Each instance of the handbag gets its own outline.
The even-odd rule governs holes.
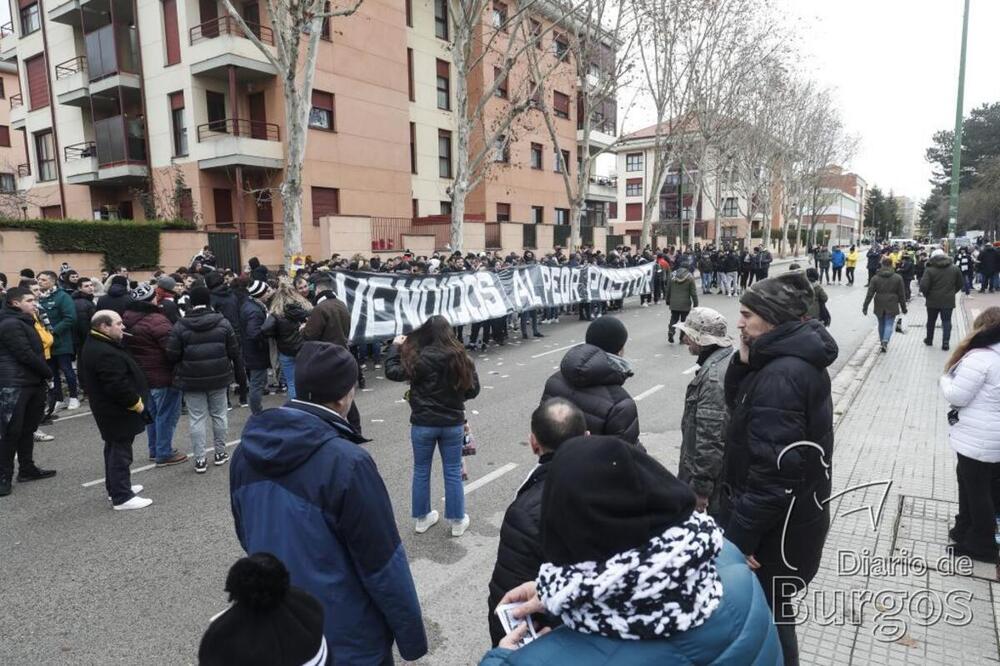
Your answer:
[[[477,452],[475,439],[467,422],[465,425],[465,432],[461,456],[469,456],[476,455]]]

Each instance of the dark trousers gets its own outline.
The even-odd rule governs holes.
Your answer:
[[[830,281],[830,264],[821,263],[819,269],[820,281],[821,283],[824,279],[829,285]]]
[[[13,476],[15,454],[17,455],[19,469],[23,471],[34,469],[33,453],[34,445],[34,433],[41,422],[46,403],[46,386],[21,388],[9,421],[2,429],[2,438],[0,438],[0,476],[8,478]]]
[[[749,270],[744,270],[746,271],[741,272],[739,276],[741,289],[745,290],[753,280],[753,272]]]
[[[869,268],[867,269],[868,275],[866,286],[870,283],[873,278],[877,273],[878,272],[878,268],[872,269],[873,268]]]
[[[842,276],[843,266],[837,267],[836,266],[832,268],[832,272],[833,280],[837,282],[841,282]]]
[[[530,319],[533,335],[539,335],[538,324],[538,310],[531,310],[529,311],[524,311],[520,313],[520,325],[522,338],[528,337],[527,326]]]
[[[72,364],[74,357],[72,353],[65,354],[53,355],[47,362],[53,374],[53,384],[52,393],[57,402],[61,402],[64,396],[62,388],[62,376],[65,376],[66,382],[70,397],[74,398],[78,398],[78,390],[77,377]]]
[[[955,526],[951,533],[957,543],[976,555],[980,555],[988,559],[995,559],[997,555],[995,509],[992,491],[993,484],[1000,472],[1000,464],[982,462],[959,454],[956,470],[959,495],[959,511],[955,518]]]
[[[855,267],[846,267],[846,275],[849,285],[853,285],[855,277]]]
[[[131,490],[130,469],[133,459],[133,437],[126,439],[105,441],[104,446],[105,478],[106,492],[111,497],[113,505],[120,505],[130,500],[135,495]]]
[[[942,344],[949,344],[952,326],[952,318],[953,308],[940,309],[927,307],[926,340],[933,342],[935,326],[938,316],[940,315],[942,326]]]
[[[671,310],[671,319],[669,327],[668,338],[669,341],[673,342],[675,333],[675,325],[679,322],[684,322],[690,312],[685,310],[686,311]]]
[[[987,273],[983,272],[982,275],[983,279],[981,288],[979,293],[985,293],[988,289],[992,294],[994,291],[994,281],[996,273]]]

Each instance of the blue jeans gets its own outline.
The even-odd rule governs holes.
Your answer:
[[[262,369],[252,369],[247,371],[249,384],[249,403],[252,414],[258,414],[263,411],[262,398],[267,386],[268,371],[266,367]]]
[[[53,374],[53,384],[52,393],[55,397],[57,402],[62,402],[64,397],[62,386],[62,376],[65,376],[70,398],[78,398],[78,386],[77,377],[72,365],[74,357],[73,353],[67,354],[62,354],[54,355],[48,360],[48,364]]]
[[[435,427],[411,425],[411,439],[414,457],[414,468],[412,480],[412,517],[421,518],[431,512],[430,487],[430,479],[434,450],[438,446],[442,458],[445,493],[445,517],[450,520],[461,520],[465,517],[464,498],[464,490],[461,477],[461,453],[464,441],[464,429],[462,425],[442,427]]]
[[[278,358],[287,387],[287,394],[289,399],[296,399],[295,380],[295,357],[286,355],[279,352]]]
[[[702,284],[703,292],[707,294],[711,290],[712,278],[712,273],[707,271],[701,271],[701,280]]]
[[[147,408],[154,421],[146,426],[146,432],[150,457],[155,457],[158,462],[167,461],[174,453],[172,439],[179,419],[181,404],[182,392],[178,389],[171,387],[150,388],[150,397]]]
[[[887,343],[890,339],[893,333],[896,316],[894,315],[884,314],[886,315],[877,316],[878,322],[878,328],[881,341]]]

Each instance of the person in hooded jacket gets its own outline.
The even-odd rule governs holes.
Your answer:
[[[249,381],[249,405],[253,414],[259,414],[263,409],[262,399],[267,387],[268,369],[270,365],[270,353],[268,339],[263,333],[263,326],[267,318],[267,307],[264,302],[270,297],[270,289],[265,282],[254,280],[249,285],[247,291],[248,297],[242,302],[240,317],[243,358]]]
[[[251,257],[248,262],[248,265],[251,279],[265,283],[266,283],[269,277],[270,277],[268,268],[260,262],[260,260],[256,257]]]
[[[131,300],[129,292],[129,281],[127,276],[121,275],[115,275],[110,278],[110,284],[106,293],[99,298],[96,305],[97,310],[112,310],[116,312],[121,316],[124,312],[126,307]]]
[[[935,249],[919,284],[920,292],[924,295],[927,312],[925,345],[932,347],[935,327],[940,315],[942,328],[942,350],[949,350],[952,325],[952,316],[956,303],[956,294],[965,287],[965,280],[961,271],[941,249]]]
[[[326,342],[305,342],[296,359],[297,398],[278,408],[252,415],[246,424],[230,470],[230,495],[237,537],[247,553],[270,552],[280,559],[289,571],[291,583],[312,595],[324,607],[323,630],[330,656],[329,663],[374,666],[393,664],[393,641],[405,660],[415,660],[427,653],[427,639],[415,587],[386,487],[370,454],[360,445],[366,441],[345,419],[356,390],[357,363],[346,348]]]
[[[833,281],[839,284],[842,282],[842,274],[843,268],[846,262],[846,256],[843,251],[839,246],[835,246],[831,253],[831,257],[832,275]]]
[[[665,292],[665,304],[669,306],[671,311],[671,318],[668,331],[668,342],[673,343],[676,324],[685,320],[692,307],[698,307],[698,298],[697,289],[693,277],[687,269],[679,268],[673,272],[668,281]]]
[[[838,346],[820,322],[804,318],[814,291],[802,271],[793,271],[757,283],[740,298],[740,352],[732,358],[725,380],[726,400],[729,410],[720,519],[727,538],[740,549],[758,578],[774,613],[786,665],[798,665],[798,647],[792,618],[795,606],[788,600],[814,577],[819,568],[830,519],[825,502],[830,496],[833,452],[833,408],[828,368],[838,357]],[[776,588],[775,579],[789,577]]]
[[[501,527],[496,561],[489,585],[488,611],[489,629],[493,645],[497,646],[506,633],[498,617],[493,611],[506,593],[525,582],[534,580],[544,559],[540,531],[542,494],[550,463],[556,451],[567,440],[588,434],[584,414],[574,405],[563,398],[553,398],[539,405],[531,415],[529,443],[533,452],[538,458],[538,462],[517,490],[514,501],[507,507]]]
[[[260,332],[266,337],[275,339],[278,353],[278,359],[288,388],[288,397],[293,400],[296,396],[295,377],[295,358],[304,342],[303,333],[311,313],[312,307],[307,299],[302,296],[290,285],[282,283],[272,297],[269,306],[269,314]]]
[[[959,506],[954,527],[948,532],[954,554],[995,564],[998,560],[995,517],[997,509],[994,493],[995,480],[1000,472],[1000,307],[993,306],[978,315],[968,336],[960,342],[947,364],[945,373],[940,379],[940,389],[953,410],[949,415],[949,444],[956,453]]]
[[[877,328],[881,342],[881,352],[885,353],[893,332],[895,319],[900,313],[907,314],[907,304],[905,296],[905,289],[902,277],[893,270],[893,265],[891,257],[884,257],[882,261],[882,270],[868,283],[868,291],[862,309],[863,315],[867,316],[867,309],[874,298],[874,309],[873,313],[877,319]]]
[[[190,291],[190,311],[174,325],[167,343],[167,357],[175,364],[173,384],[183,392],[184,402],[188,410],[192,445],[196,473],[207,473],[206,446],[206,421],[210,419],[214,445],[214,465],[219,466],[230,460],[225,445],[228,427],[227,398],[228,388],[234,377],[234,368],[242,369],[242,357],[236,333],[226,318],[211,308],[211,292],[205,287],[196,287]]]
[[[916,266],[913,254],[909,251],[906,251],[901,254],[896,270],[903,280],[906,300],[909,302],[911,298],[911,284],[915,274]]]
[[[240,321],[240,300],[222,273],[216,270],[208,273],[205,278],[206,286],[211,290],[211,308],[223,315],[237,334],[237,342],[241,344],[240,336],[242,329]],[[247,379],[244,369],[240,368],[235,370],[234,379],[238,386],[237,390],[241,405],[247,405]],[[226,398],[228,407],[230,399],[227,386]]]
[[[710,514],[695,510],[694,493],[649,455],[613,436],[584,436],[566,441],[552,458],[542,497],[541,540],[545,560],[536,579],[510,591],[500,602],[524,604],[511,613],[518,619],[545,612],[558,617],[564,625],[518,648],[528,629],[524,621],[480,660],[480,666],[606,666],[688,664],[746,664],[776,666],[782,663],[781,649],[764,594],[737,548],[728,541]]]
[[[541,404],[554,397],[564,398],[582,410],[586,418],[587,428],[592,434],[615,435],[633,444],[639,444],[639,430],[637,405],[623,385],[633,372],[629,364],[622,356],[628,337],[628,331],[621,321],[609,315],[591,322],[585,336],[585,344],[575,346],[567,352],[561,361],[559,371],[550,376],[544,387]]]
[[[820,274],[820,282],[825,278],[827,286],[831,284],[830,268],[832,261],[832,254],[828,247],[824,245],[816,252],[816,261]]]
[[[129,334],[125,346],[145,376],[149,391],[149,399],[146,405],[151,421],[145,425],[149,455],[150,459],[155,461],[157,468],[184,463],[188,456],[173,448],[173,436],[179,419],[182,396],[181,391],[173,386],[173,364],[168,357],[166,350],[173,326],[161,308],[154,303],[155,289],[147,285],[142,285],[131,292],[132,301],[127,307],[122,319]]]
[[[851,245],[845,259],[846,271],[846,275],[849,286],[853,286],[855,278],[855,273],[860,254],[854,245]]]
[[[77,289],[72,295],[73,302],[76,313],[76,319],[73,334],[75,352],[78,356],[80,350],[89,335],[91,319],[97,310],[94,296],[95,282],[90,278],[84,277],[79,279]]]
[[[407,336],[398,336],[390,347],[384,366],[386,378],[395,381],[410,381],[410,388],[407,395],[411,410],[411,438],[414,461],[412,481],[412,513],[417,534],[423,534],[439,520],[439,512],[431,509],[430,476],[435,448],[441,453],[445,490],[445,516],[451,523],[451,534],[456,537],[463,535],[471,521],[465,512],[464,493],[461,476],[461,456],[465,433],[465,402],[475,398],[480,392],[479,378],[473,362],[455,336],[448,320],[440,315],[434,315]]]

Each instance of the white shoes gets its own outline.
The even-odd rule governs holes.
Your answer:
[[[78,398],[69,398],[65,405],[64,409],[71,411],[74,410],[80,409],[80,402]]]
[[[115,511],[142,509],[147,507],[153,503],[151,499],[135,496],[128,501],[122,504],[113,506]]]
[[[461,521],[452,521],[451,533],[453,537],[458,537],[462,536],[470,525],[470,517],[466,514]]]
[[[419,534],[425,533],[431,527],[439,521],[439,513],[435,510],[433,510],[421,518],[415,519],[415,532]]]
[[[144,488],[144,486],[140,485],[136,484],[138,485],[132,485],[130,490],[134,493],[132,494],[137,494],[141,492]],[[109,496],[107,497],[108,501],[111,501],[111,497]]]
[[[55,437],[40,430],[36,430],[33,435],[34,442],[43,442],[54,441]]]

